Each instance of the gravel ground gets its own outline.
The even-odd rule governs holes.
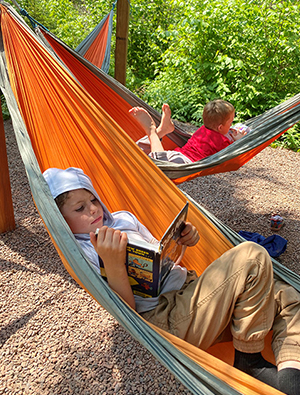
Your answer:
[[[148,395],[169,394],[191,394],[188,390],[143,347],[138,343],[118,324],[116,320],[75,283],[64,268],[56,251],[53,246],[33,203],[23,165],[18,152],[10,121],[5,121],[10,174],[16,225],[16,230],[0,235],[1,298],[0,311],[0,393],[7,394],[143,394]],[[274,210],[285,218],[285,225],[278,233],[289,241],[287,250],[278,260],[300,275],[300,248],[298,244],[300,225],[300,202],[299,181],[300,155],[290,151],[267,148],[237,172],[199,178],[179,186],[234,230],[246,230],[259,233],[267,237],[272,234],[269,227],[269,217]]]

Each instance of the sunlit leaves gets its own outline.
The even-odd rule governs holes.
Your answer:
[[[300,45],[299,32],[300,20],[299,7],[290,1],[273,2],[269,1],[257,1],[227,0],[221,1],[212,0],[201,2],[188,2],[181,20],[177,25],[177,31],[169,41],[170,45],[163,55],[161,65],[161,70],[154,81],[150,81],[146,91],[148,100],[157,107],[159,103],[151,98],[164,96],[156,94],[158,89],[167,93],[171,98],[174,114],[182,118],[198,121],[198,111],[194,111],[195,102],[201,104],[216,97],[221,97],[233,102],[241,119],[259,114],[283,100],[289,94],[299,93],[300,83]],[[189,96],[195,93],[198,86],[198,98]],[[172,86],[176,80],[176,91]],[[194,10],[189,12],[192,3]],[[182,102],[188,103],[182,108]],[[185,97],[180,97],[181,92]],[[169,93],[174,92],[174,96]]]
[[[75,1],[67,0],[18,0],[18,4],[28,12],[30,16],[34,18],[71,47],[75,48],[100,21],[110,10],[113,3],[113,1],[110,3],[104,0],[99,1],[85,0],[79,0]]]

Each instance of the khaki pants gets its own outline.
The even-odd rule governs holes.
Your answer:
[[[273,272],[271,260],[266,250],[262,247],[252,242],[245,242],[228,251],[210,265],[199,278],[193,272],[189,272],[186,282],[181,290],[170,292],[160,295],[159,304],[154,310],[141,314],[145,319],[155,325],[171,333],[204,350],[218,342],[228,340],[226,328],[230,327],[234,347],[240,351],[252,353],[263,351],[264,345],[264,338],[273,326],[273,339],[272,344],[277,364],[285,360],[300,360],[300,294],[282,281],[273,280]]]

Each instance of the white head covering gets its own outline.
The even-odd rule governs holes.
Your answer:
[[[54,199],[61,194],[72,190],[81,189],[85,189],[92,193],[98,200],[102,206],[104,215],[104,219],[103,224],[107,226],[111,226],[114,222],[113,218],[111,214],[106,207],[102,202],[98,194],[94,188],[90,178],[84,173],[82,169],[71,167],[64,170],[56,168],[50,168],[45,171],[43,175],[50,189],[50,191]]]

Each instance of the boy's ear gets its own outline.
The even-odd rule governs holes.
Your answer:
[[[218,133],[219,132],[222,132],[223,126],[223,124],[219,124],[217,128]]]

